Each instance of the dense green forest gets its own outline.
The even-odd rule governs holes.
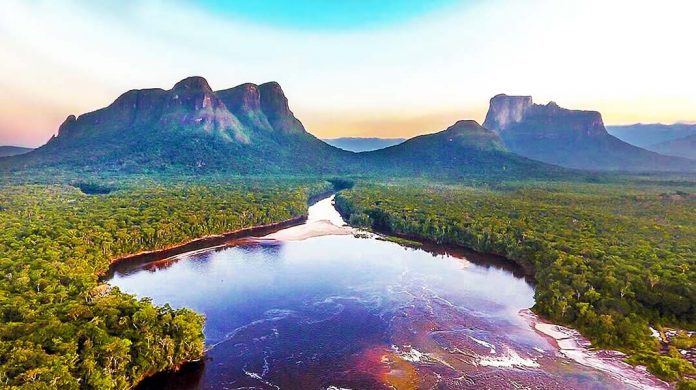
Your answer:
[[[143,250],[162,248],[202,236],[287,219],[306,212],[307,198],[333,188],[350,188],[353,180],[335,180],[331,183],[313,177],[241,178],[209,177],[201,178],[103,177],[90,180],[59,172],[29,180],[25,177],[5,178],[0,188],[0,386],[35,388],[126,388],[145,376],[203,355],[203,317],[189,310],[154,306],[147,299],[139,300],[99,282],[98,276],[105,272],[113,258]],[[446,184],[416,179],[392,181],[358,178],[357,185],[338,194],[336,203],[353,225],[501,254],[523,265],[536,278],[536,312],[555,321],[577,327],[598,346],[613,347],[632,353],[630,362],[644,364],[661,377],[672,381],[693,374],[695,369],[674,350],[694,343],[693,337],[677,337],[669,347],[660,346],[647,325],[694,330],[696,323],[696,186],[690,181],[632,177],[599,183],[530,182],[485,184],[475,181]]]
[[[517,262],[532,273],[536,282],[534,311],[552,320],[578,328],[598,346],[618,348],[633,354],[629,362],[646,364],[650,370],[666,380],[675,380],[696,371],[674,348],[658,353],[660,345],[650,332],[648,324],[696,330],[696,187],[686,181],[680,185],[642,183],[636,181],[632,184],[579,184],[549,183],[499,184],[493,187],[477,188],[421,182],[399,182],[387,184],[361,183],[337,196],[337,206],[353,225],[367,227],[383,232],[465,246],[479,251],[499,254]]]
[[[198,237],[254,225],[281,221],[306,212],[307,200],[310,196],[330,188],[329,183],[316,180],[275,180],[271,179],[213,180],[203,184],[196,181],[173,183],[134,179],[123,182],[79,182],[72,185],[52,184],[22,184],[5,181],[0,187],[0,388],[61,389],[95,388],[104,389],[128,388],[145,376],[202,356],[204,345],[202,329],[204,318],[190,310],[156,307],[147,299],[139,300],[99,282],[98,276],[106,271],[112,259],[121,255],[164,247]]]

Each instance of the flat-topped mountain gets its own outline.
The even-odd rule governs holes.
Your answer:
[[[127,91],[107,107],[78,116],[70,115],[60,127],[58,133],[45,145],[32,152],[0,161],[0,168],[12,171],[27,168],[51,167],[83,172],[154,173],[164,172],[194,174],[217,173],[248,174],[310,174],[405,175],[463,177],[546,177],[563,174],[564,170],[509,153],[497,134],[482,127],[474,121],[460,121],[442,132],[416,137],[394,146],[371,152],[354,153],[331,146],[308,133],[289,108],[288,100],[279,84],[274,82],[259,85],[248,83],[215,92],[202,77],[189,77],[177,83],[170,89],[148,89]]]
[[[190,77],[177,83],[170,90],[156,89],[131,90],[121,95],[108,107],[76,117],[71,114],[60,127],[58,133],[47,144],[17,161],[20,166],[50,165],[138,172],[168,169],[172,167],[192,171],[230,171],[238,173],[307,171],[328,169],[336,157],[348,153],[331,147],[307,132],[289,108],[288,101],[279,85],[274,82],[259,85],[245,84],[227,90],[213,91],[203,77]],[[317,166],[318,161],[324,162],[324,166]]]
[[[605,127],[600,113],[595,111],[585,111],[564,109],[553,102],[544,105],[534,104],[530,96],[510,96],[502,94],[493,97],[483,126],[499,134],[505,145],[510,151],[532,159],[572,168],[600,170],[651,171],[696,171],[696,162],[681,158],[666,156],[631,145],[609,134]]]

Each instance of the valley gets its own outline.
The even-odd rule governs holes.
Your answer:
[[[263,0],[155,0],[99,1],[1,0],[0,9],[0,390],[696,390],[696,52],[693,48],[695,1]]]
[[[300,386],[307,388],[428,388],[541,386],[545,388],[668,388],[667,384],[624,364],[612,372],[586,367],[558,355],[554,346],[526,322],[531,314],[520,314],[534,304],[533,287],[514,263],[462,250],[437,248],[437,252],[404,248],[366,232],[347,228],[332,205],[332,196],[310,206],[306,223],[264,236],[234,240],[222,245],[142,264],[117,264],[108,283],[141,297],[151,297],[156,304],[191,308],[206,316],[206,360],[184,367],[181,372],[158,375],[143,382],[138,389],[165,388],[175,389],[236,387],[281,388]],[[300,238],[297,229],[306,232]]]
[[[68,117],[48,143],[25,154],[0,158],[0,297],[0,377],[9,388],[121,389],[149,383],[162,372],[182,371],[171,378],[216,388],[220,381],[271,388],[303,382],[309,387],[358,386],[393,388],[542,385],[547,388],[629,388],[694,387],[694,365],[696,196],[693,160],[665,156],[623,143],[606,132],[599,113],[533,104],[530,97],[495,96],[483,126],[473,120],[460,120],[443,130],[370,151],[352,152],[330,146],[309,133],[294,115],[279,83],[250,84],[214,91],[203,77],[188,77],[168,89],[131,90],[98,111]],[[303,291],[301,279],[290,279],[282,299],[261,282],[241,292],[244,281],[231,269],[211,273],[204,266],[221,264],[279,278],[278,269],[261,269],[245,260],[260,257],[271,263],[296,262],[299,269],[318,273],[312,284],[320,290]],[[537,319],[577,329],[593,347],[621,351],[609,354],[611,370],[602,371],[603,352],[583,354],[560,348],[520,315],[521,310]],[[265,325],[235,336],[235,329],[264,318],[267,313],[298,337],[252,347],[249,340],[267,340]],[[341,226],[340,218],[319,222],[307,208],[311,202],[337,192],[336,207],[350,227]],[[448,284],[399,284],[399,269],[417,281],[447,278]],[[500,286],[520,286],[513,297],[500,298],[498,289],[486,289],[495,277]],[[219,293],[239,305],[206,306],[201,303]],[[516,263],[512,273],[488,274],[501,265],[499,255]],[[335,272],[349,278],[329,288],[322,276]],[[489,344],[508,352],[485,357],[479,349]],[[291,354],[300,350],[313,351],[314,364]],[[245,344],[254,358],[246,363],[236,358]],[[286,227],[261,241],[243,238]],[[327,361],[345,368],[351,377],[329,370]],[[223,347],[212,347],[230,335],[242,338]],[[307,376],[298,376],[291,363],[307,368]],[[311,346],[308,330],[325,340]],[[299,257],[285,258],[284,248],[296,250]],[[230,369],[216,372],[209,358]],[[343,327],[348,332],[344,339],[331,332]],[[205,281],[198,293],[187,288]],[[510,338],[492,336],[503,328]],[[136,270],[120,274],[121,265]],[[337,309],[349,306],[346,318]],[[171,256],[195,261],[169,261]]]

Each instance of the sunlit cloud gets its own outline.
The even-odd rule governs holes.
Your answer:
[[[127,89],[153,87],[169,88],[178,80],[190,75],[204,75],[216,90],[247,82],[279,81],[290,99],[291,107],[311,132],[319,136],[357,135],[406,136],[435,131],[460,118],[483,119],[489,98],[497,93],[532,94],[537,102],[555,101],[566,107],[601,110],[607,123],[696,120],[696,79],[691,75],[696,67],[696,55],[692,50],[692,15],[696,14],[696,4],[689,1],[522,1],[451,2],[394,20],[331,30],[316,25],[305,28],[228,12],[187,1],[101,2],[25,1],[6,0],[0,7],[0,144],[39,145],[48,139],[67,115],[87,112],[105,106]]]

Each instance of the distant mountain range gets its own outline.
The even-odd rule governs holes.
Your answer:
[[[607,126],[608,132],[625,141],[652,151],[667,155],[687,158],[696,160],[696,124],[685,123],[665,124],[639,124],[620,126]]]
[[[32,148],[21,147],[15,146],[0,146],[0,157],[2,157],[13,156],[22,154],[27,153],[33,150]]]
[[[630,145],[608,134],[598,112],[565,110],[552,103],[537,106],[530,97],[499,95],[493,98],[483,127],[474,121],[459,121],[442,132],[420,136],[376,150],[356,153],[332,146],[311,135],[294,115],[280,85],[274,82],[257,85],[248,83],[215,92],[202,77],[189,77],[177,83],[170,90],[156,89],[131,90],[123,94],[107,107],[78,116],[70,115],[46,145],[24,154],[0,159],[0,169],[12,171],[50,167],[80,172],[149,173],[176,173],[195,174],[218,173],[249,174],[402,175],[516,179],[578,176],[579,172],[568,170],[554,165],[575,168],[651,171],[681,171],[696,170],[696,162],[678,157],[668,157]],[[364,149],[402,141],[372,139],[360,145]]]
[[[274,82],[258,85],[246,83],[226,90],[213,91],[204,78],[191,77],[176,83],[171,90],[155,89],[133,90],[123,94],[107,107],[77,117],[70,115],[60,127],[58,133],[46,145],[26,154],[0,160],[0,169],[11,170],[51,167],[83,172],[152,173],[178,172],[199,174],[224,172],[236,174],[316,174],[399,175],[502,178],[547,177],[568,174],[565,170],[509,153],[496,134],[471,121],[461,121],[443,132],[418,137],[388,148],[370,152],[354,153],[334,147],[309,134],[291,111],[280,85]]]
[[[650,124],[642,124],[638,124],[614,126],[607,126],[607,131],[611,134],[624,141],[637,146],[651,150],[653,146],[674,140],[687,137],[696,134],[696,124],[679,123],[671,124],[662,124],[658,123]]]
[[[667,155],[673,156],[677,156],[696,160],[696,133],[688,136],[659,143],[655,145],[651,145],[648,149]]]
[[[531,96],[510,96],[502,94],[493,97],[483,127],[496,131],[510,151],[532,159],[571,168],[596,170],[643,171],[696,171],[696,161],[677,157],[665,156],[627,143],[609,134],[604,126],[600,112],[593,111],[582,111],[565,109],[552,102],[545,105],[534,104]]]
[[[325,142],[337,148],[349,151],[356,152],[372,151],[400,144],[406,140],[405,138],[375,138],[347,137],[340,137],[342,138],[325,139],[321,139]]]

